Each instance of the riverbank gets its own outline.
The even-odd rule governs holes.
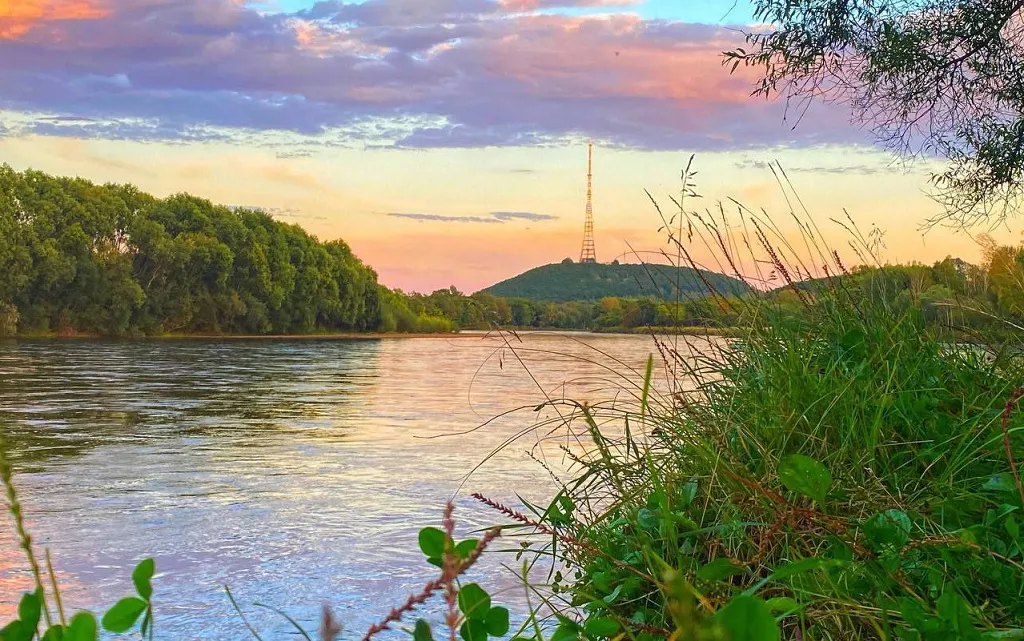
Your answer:
[[[708,327],[704,326],[666,327],[659,327],[605,328],[598,328],[589,333],[604,334],[645,335],[654,334],[658,336],[670,335],[691,336],[703,336],[736,337],[745,334],[748,330],[741,327]]]
[[[116,340],[121,339],[140,340],[372,340],[426,338],[479,338],[504,332],[526,333],[540,333],[564,335],[648,335],[653,333],[659,336],[669,335],[734,337],[744,334],[743,328],[719,328],[694,326],[680,328],[656,327],[578,329],[548,328],[504,328],[488,330],[470,329],[451,332],[347,332],[312,334],[262,334],[178,333],[114,337],[91,333],[60,334],[55,332],[22,334],[0,338],[0,340]]]

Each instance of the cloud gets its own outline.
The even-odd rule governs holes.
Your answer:
[[[502,222],[494,218],[490,218],[475,216],[456,216],[432,214],[412,213],[389,213],[388,216],[410,219],[420,221],[452,222],[467,223],[487,223],[494,224]]]
[[[426,221],[493,224],[516,220],[540,221],[555,220],[558,216],[529,212],[492,212],[487,216],[461,216],[417,213],[389,213],[388,216],[416,220],[422,222]]]
[[[557,216],[546,214],[527,212],[491,212],[491,216],[500,221],[505,221],[519,219],[533,221],[554,220],[558,218]]]
[[[105,17],[109,14],[96,3],[85,0],[4,0],[0,5],[0,41],[18,38],[32,30],[59,22],[97,20]]]
[[[722,66],[720,53],[743,42],[738,34],[722,27],[645,19],[629,12],[627,0],[405,0],[327,1],[293,14],[268,13],[238,0],[52,0],[32,0],[17,14],[0,14],[0,108],[42,116],[19,132],[63,136],[148,140],[221,140],[272,146],[287,138],[296,144],[347,144],[423,148],[432,147],[543,146],[588,137],[610,146],[689,151],[844,143],[863,140],[841,108],[817,106],[794,132],[783,122],[783,105],[748,98],[753,77],[742,68],[732,76]],[[609,12],[584,17],[545,13],[552,9],[605,6]]]
[[[296,149],[294,150],[279,151],[274,155],[279,159],[290,159],[311,157],[314,153],[313,151],[305,149]]]
[[[821,159],[814,164],[783,165],[783,169],[789,173],[849,175],[875,175],[891,173],[898,173],[907,169],[888,155],[873,151],[859,154],[853,150],[847,148],[842,151],[842,157],[862,155],[864,159],[860,162],[836,162],[836,158],[830,159],[824,158],[829,150],[825,148],[817,154]],[[771,171],[771,167],[774,163],[765,160],[745,158],[733,164],[737,169],[755,169],[761,171]]]

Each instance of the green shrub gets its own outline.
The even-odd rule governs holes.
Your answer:
[[[10,304],[0,304],[0,337],[7,337],[14,336],[18,333],[19,312],[17,306]]]
[[[592,437],[585,452],[573,452],[576,474],[536,520],[490,504],[549,535],[551,543],[533,550],[562,564],[553,577],[551,604],[559,615],[553,641],[610,637],[622,633],[639,640],[667,638],[796,639],[893,640],[1024,639],[1024,494],[1013,455],[1024,452],[1024,422],[1014,410],[1024,379],[1019,333],[1008,346],[950,342],[950,333],[926,319],[931,310],[898,303],[886,288],[853,289],[837,254],[818,247],[808,231],[808,249],[825,262],[829,275],[813,291],[797,287],[790,275],[798,269],[785,263],[755,218],[747,247],[763,247],[765,262],[790,285],[791,298],[770,294],[747,298],[737,310],[748,330],[734,340],[660,339],[658,349],[671,376],[669,394],[652,392],[653,361],[648,363],[646,380],[625,385],[614,405],[575,405],[571,419]],[[738,261],[726,252],[722,264]]]

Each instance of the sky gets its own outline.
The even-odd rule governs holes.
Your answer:
[[[731,198],[787,221],[789,205],[767,163],[780,162],[808,210],[841,252],[848,239],[830,220],[848,215],[863,229],[885,231],[882,260],[930,262],[951,255],[977,261],[980,251],[969,235],[941,228],[922,233],[922,225],[941,210],[927,197],[929,165],[895,163],[839,105],[813,105],[798,124],[783,102],[749,96],[754,74],[743,69],[731,75],[722,65],[721,52],[743,44],[741,28],[755,23],[752,5],[742,0],[265,0],[0,0],[0,163],[103,182],[130,182],[159,196],[185,191],[228,205],[257,206],[326,240],[342,237],[388,286],[424,292],[453,285],[469,293],[541,264],[579,257],[585,204],[587,140],[594,140],[593,203],[597,259],[635,261],[666,248],[660,220],[646,192],[668,210],[683,168],[693,154],[701,208]],[[1017,242],[1015,229],[1000,229],[996,239]],[[714,268],[711,254],[696,257]]]

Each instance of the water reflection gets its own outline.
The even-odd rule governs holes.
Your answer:
[[[419,558],[415,536],[421,526],[438,523],[443,502],[456,491],[465,473],[514,434],[554,415],[551,409],[507,416],[460,437],[442,436],[465,431],[502,412],[543,401],[544,393],[603,400],[618,392],[615,371],[641,370],[654,345],[645,337],[587,337],[604,355],[567,337],[527,336],[517,357],[488,338],[321,341],[18,342],[0,344],[0,417],[7,425],[30,526],[40,544],[51,547],[59,574],[67,581],[66,607],[101,608],[131,591],[130,565],[147,555],[157,557],[157,636],[170,639],[238,639],[246,634],[221,589],[228,582],[243,605],[259,601],[279,607],[315,629],[321,602],[330,601],[354,633],[431,577],[432,569]],[[516,493],[543,502],[554,490],[546,471],[523,454],[538,438],[530,437],[499,452],[471,479],[456,504],[464,531],[500,520],[465,497],[474,490],[509,501]],[[12,613],[16,585],[28,586],[9,528],[0,528],[0,614]],[[271,612],[247,607],[247,616],[271,639],[289,634],[289,626]],[[491,558],[475,574],[512,589],[515,582]],[[557,448],[551,448],[549,464],[559,465]],[[501,597],[515,604],[519,592]]]

